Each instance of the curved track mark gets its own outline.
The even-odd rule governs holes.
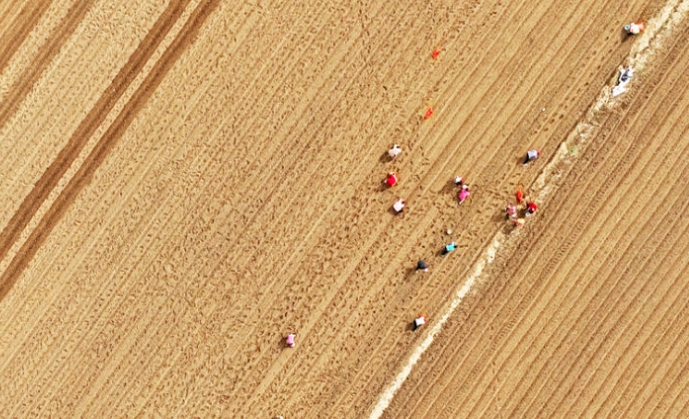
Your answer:
[[[19,49],[26,39],[28,35],[48,8],[52,1],[44,1],[36,5],[28,2],[27,9],[33,5],[33,9],[29,10],[22,10],[18,18],[13,22],[8,32],[13,35],[7,38],[5,43],[6,47],[0,55],[0,74],[2,74],[11,58]],[[74,21],[80,21],[80,18]]]
[[[129,103],[108,129],[77,172],[39,223],[0,278],[0,301],[5,297],[40,246],[80,191],[88,184],[93,174],[156,88],[177,59],[194,40],[199,29],[218,4],[218,0],[209,0],[198,7],[165,53],[132,97]],[[0,235],[0,258],[4,258],[14,243],[87,142],[138,74],[181,15],[190,0],[185,0],[170,5],[160,17],[136,50],[77,129],[69,142],[42,176]]]

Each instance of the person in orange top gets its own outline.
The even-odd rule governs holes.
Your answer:
[[[522,203],[524,199],[524,197],[523,193],[520,188],[519,190],[516,191],[516,198],[518,202],[518,203]]]
[[[526,205],[526,216],[534,214],[537,210],[538,208],[537,204],[533,202],[528,202]]]

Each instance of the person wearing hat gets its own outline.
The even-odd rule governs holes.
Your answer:
[[[633,22],[629,24],[626,24],[624,27],[625,32],[629,35],[637,35],[642,32],[645,28],[645,26],[643,22],[637,23]]]
[[[428,272],[428,267],[427,263],[423,260],[419,260],[417,263],[416,268],[417,271],[422,270],[420,271],[427,272]]]
[[[542,154],[539,150],[534,149],[532,150],[527,151],[526,158],[523,164],[523,165],[527,166],[530,161],[535,160]]]

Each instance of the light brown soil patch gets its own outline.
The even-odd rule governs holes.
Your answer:
[[[519,187],[526,191],[628,55],[633,42],[620,32],[626,20],[653,15],[663,3],[651,1],[560,1],[444,0],[425,2],[233,2],[206,0],[121,2],[55,0],[0,8],[0,31],[5,47],[0,55],[0,168],[3,201],[0,222],[0,405],[3,417],[232,417],[265,418],[365,417],[423,334],[409,331],[409,322],[421,311],[433,321],[495,233],[506,229],[502,210]],[[569,174],[559,181],[537,215],[490,267],[487,279],[455,314],[392,403],[384,417],[687,417],[686,218],[687,79],[689,54],[686,29],[644,74],[619,107],[602,117],[600,131],[579,153]],[[471,199],[458,207],[452,180],[459,173],[471,184]],[[543,150],[541,160],[523,168],[523,152],[532,147]],[[382,189],[380,180],[393,169],[402,181],[392,190]],[[405,152],[392,164],[383,157],[390,144],[399,143]],[[394,217],[389,208],[399,196],[409,201],[404,214]],[[288,332],[297,332],[297,348],[287,350],[281,341]],[[437,252],[451,238],[459,249],[443,259]],[[412,273],[419,257],[431,263],[429,274]],[[421,119],[429,105],[436,110],[430,120]],[[429,57],[435,48],[443,49],[437,61]]]

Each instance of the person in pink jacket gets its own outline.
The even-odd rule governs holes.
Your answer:
[[[293,333],[292,333],[287,336],[286,341],[287,346],[291,347],[292,349],[295,345],[295,336],[297,336]]]
[[[458,195],[459,204],[462,204],[469,196],[470,195],[469,188],[467,185],[462,185],[462,188]]]

